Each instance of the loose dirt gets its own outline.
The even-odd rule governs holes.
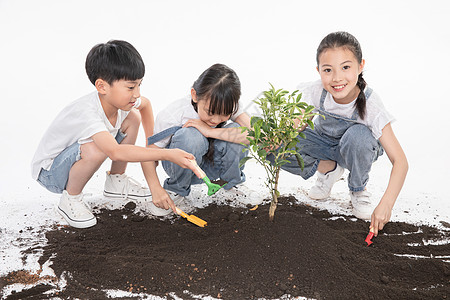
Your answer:
[[[208,227],[200,228],[180,217],[169,220],[152,219],[135,213],[135,203],[127,203],[122,210],[102,210],[98,215],[98,225],[88,229],[61,228],[46,233],[48,243],[40,260],[41,265],[53,256],[51,265],[57,277],[66,274],[67,286],[63,291],[51,293],[50,285],[38,285],[31,289],[10,295],[7,299],[33,298],[38,299],[55,297],[89,299],[106,299],[105,290],[112,289],[163,296],[191,299],[200,294],[225,299],[270,299],[299,296],[323,299],[450,299],[450,243],[428,244],[429,241],[446,240],[450,239],[450,231],[441,231],[435,228],[390,222],[369,248],[364,241],[368,231],[369,223],[346,216],[332,216],[327,212],[296,204],[294,197],[283,197],[275,215],[274,223],[268,220],[268,204],[253,210],[213,205],[197,210],[194,214],[208,222]],[[4,282],[11,283],[11,277],[0,279]]]

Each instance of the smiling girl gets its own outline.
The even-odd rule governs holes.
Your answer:
[[[158,114],[155,123],[155,135],[149,139],[150,147],[188,149],[195,157],[197,163],[211,180],[221,179],[227,182],[221,193],[228,193],[232,196],[239,195],[238,199],[250,203],[260,200],[257,193],[242,185],[245,180],[244,174],[239,166],[239,162],[245,155],[242,143],[248,143],[247,134],[242,132],[240,126],[250,127],[250,117],[243,111],[243,107],[239,100],[241,93],[241,86],[237,74],[230,68],[222,64],[215,64],[204,71],[194,83],[189,95],[170,104]],[[204,182],[191,171],[187,172],[175,164],[163,161],[162,165],[169,177],[164,181],[164,188],[155,182],[155,186],[151,186],[153,202],[158,209],[152,209],[153,215],[166,215],[172,212],[168,209],[176,210],[174,205],[180,205],[190,193],[192,184],[198,184]]]
[[[378,95],[368,86],[363,78],[364,61],[360,45],[354,36],[346,32],[336,32],[328,35],[321,41],[316,54],[317,67],[321,80],[312,83],[299,85],[304,99],[316,107],[316,111],[325,117],[315,118],[315,131],[308,128],[304,130],[306,138],[298,142],[305,162],[304,170],[300,169],[296,161],[285,165],[283,169],[307,179],[317,173],[317,181],[308,194],[312,199],[324,199],[329,196],[333,185],[342,175],[345,169],[349,170],[348,183],[353,214],[358,218],[370,220],[376,235],[390,219],[392,209],[403,185],[408,169],[407,159],[391,127],[391,123],[394,119],[385,109]],[[385,151],[393,165],[388,185],[384,194],[377,204],[366,189],[372,164]]]

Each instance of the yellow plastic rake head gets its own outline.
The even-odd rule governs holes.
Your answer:
[[[204,227],[207,226],[207,222],[193,215],[189,215],[187,214],[177,207],[176,208],[177,214],[178,214],[185,218],[189,221],[200,227]]]

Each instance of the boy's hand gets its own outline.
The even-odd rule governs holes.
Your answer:
[[[195,157],[191,154],[183,150],[176,148],[172,149],[169,149],[169,156],[167,160],[168,160],[180,166],[181,167],[186,169],[186,168],[190,169],[195,173],[197,172],[196,167],[192,162],[192,160],[195,160]]]
[[[166,190],[160,186],[157,188],[152,189],[152,200],[155,206],[165,209],[172,209],[175,214],[176,212],[176,207],[173,201],[170,197]]]
[[[390,221],[391,213],[392,209],[391,209],[386,205],[384,205],[380,203],[375,209],[371,217],[371,222],[370,227],[373,227],[374,235],[376,236],[378,235],[378,231],[383,229],[385,224]]]

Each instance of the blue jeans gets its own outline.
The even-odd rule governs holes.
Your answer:
[[[63,150],[54,160],[49,170],[41,169],[37,181],[44,187],[51,192],[61,194],[65,189],[67,185],[68,180],[70,171],[74,163],[81,159],[81,146],[77,141],[70,146]],[[126,135],[119,130],[115,138],[118,143],[120,144]]]
[[[221,179],[228,182],[223,188],[229,190],[234,186],[245,181],[245,176],[242,171],[244,167],[239,168],[239,161],[246,156],[247,152],[243,152],[243,146],[239,144],[218,140],[214,140],[214,151],[213,162],[205,160],[203,156],[208,152],[209,144],[207,138],[200,133],[196,128],[190,127],[179,129],[172,137],[171,141],[167,147],[171,149],[178,148],[190,153],[194,155],[198,165],[202,168],[210,180]],[[183,196],[187,196],[190,192],[192,184],[199,184],[203,182],[189,169],[184,169],[177,165],[169,161],[162,161],[162,166],[169,177],[164,181],[164,188]],[[223,128],[240,127],[239,124],[232,122]]]
[[[304,171],[299,167],[295,157],[289,158],[290,163],[283,165],[282,169],[294,174],[299,175],[306,180],[315,174],[320,160],[330,160],[335,161],[341,166],[350,171],[348,179],[348,186],[351,191],[363,191],[369,179],[369,174],[372,164],[379,156],[383,154],[383,149],[379,141],[374,138],[369,128],[364,125],[355,123],[354,125],[349,126],[340,138],[334,138],[324,134],[317,130],[312,131],[309,127],[303,131],[306,135],[306,139],[299,138],[298,147],[300,148],[299,153],[303,157],[305,164]],[[269,160],[273,161],[273,157],[268,157]]]

